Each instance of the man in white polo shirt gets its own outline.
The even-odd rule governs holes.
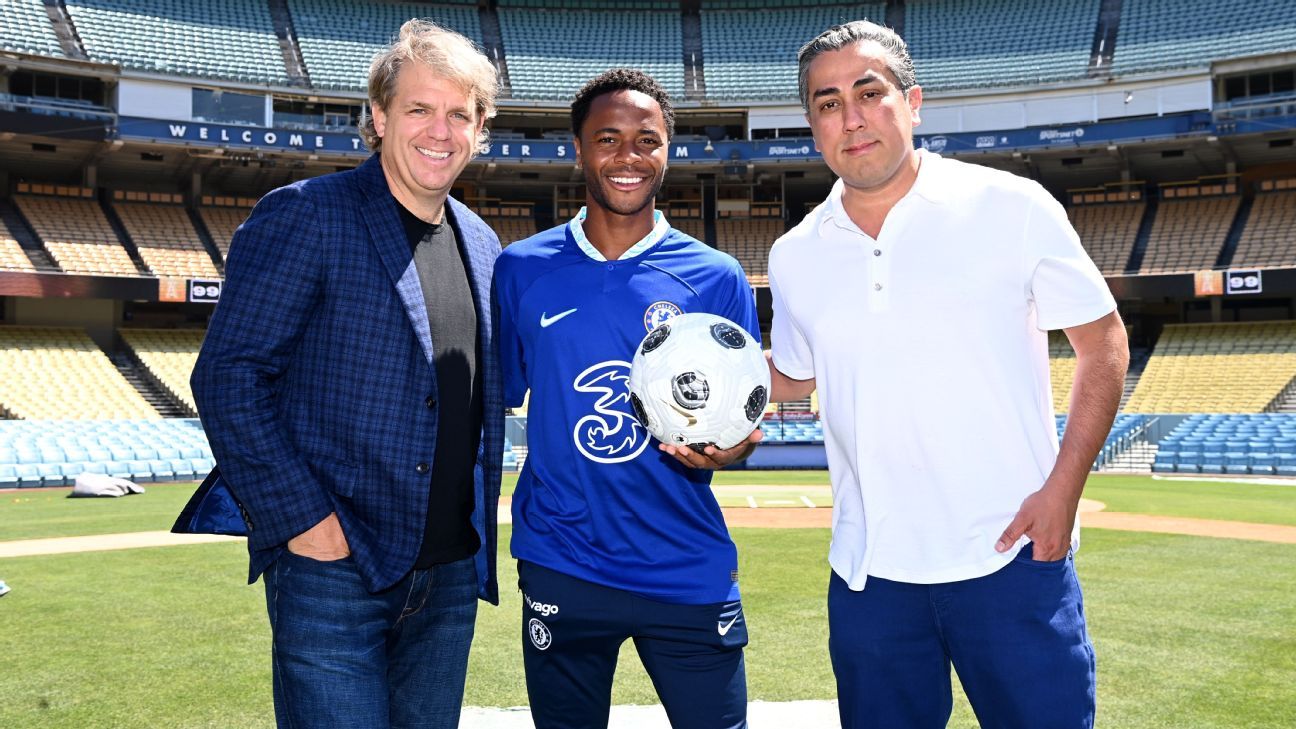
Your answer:
[[[1103,279],[1084,251],[1061,206],[1035,182],[914,149],[912,135],[923,99],[905,44],[893,31],[862,21],[831,28],[800,51],[800,94],[818,148],[839,180],[826,200],[776,243],[771,253],[773,399],[801,399],[817,387],[834,493],[829,601],[830,645],[844,727],[944,727],[952,709],[950,666],[954,666],[983,727],[1089,727],[1095,718],[1095,664],[1070,551],[1077,547],[1076,509],[1086,476],[1115,416],[1128,359],[1124,329]],[[1078,355],[1069,422],[1060,450],[1056,439],[1049,377],[1047,330],[1063,329]]]

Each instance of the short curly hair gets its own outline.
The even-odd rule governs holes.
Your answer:
[[[674,135],[674,110],[668,93],[654,78],[640,70],[624,68],[615,68],[604,72],[585,84],[576,95],[571,106],[571,120],[573,134],[579,138],[583,124],[588,116],[593,101],[600,96],[624,90],[638,91],[651,97],[659,104],[664,118],[668,142]]]

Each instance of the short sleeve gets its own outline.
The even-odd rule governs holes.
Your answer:
[[[1037,311],[1037,327],[1041,330],[1064,329],[1092,322],[1115,310],[1116,303],[1102,275],[1084,249],[1061,204],[1040,189],[1040,198],[1031,207],[1025,229],[1026,267],[1030,297]]]
[[[799,380],[807,380],[815,377],[813,354],[809,343],[785,302],[773,268],[770,270],[770,281],[773,315],[771,333],[771,356],[774,366],[782,373],[788,377]]]

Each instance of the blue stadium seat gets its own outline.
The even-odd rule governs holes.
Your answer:
[[[1181,473],[1198,473],[1201,471],[1202,459],[1202,454],[1198,451],[1181,450],[1177,453],[1175,471]]]
[[[195,478],[196,475],[193,469],[192,462],[187,459],[177,458],[169,461],[171,470],[177,480],[185,480]]]
[[[1160,451],[1156,455],[1152,467],[1153,472],[1174,472],[1176,467],[1176,459],[1177,453],[1173,452]]]
[[[1202,456],[1202,460],[1200,468],[1200,473],[1220,474],[1224,473],[1225,465],[1225,455],[1221,452],[1204,452]]]
[[[132,460],[125,464],[128,470],[130,479],[139,482],[144,482],[152,480],[152,473],[150,465],[148,461],[140,460]]]
[[[172,481],[175,477],[175,473],[171,465],[169,460],[165,460],[155,459],[148,462],[152,480],[157,481]]]
[[[19,487],[33,487],[41,485],[42,479],[37,465],[29,463],[15,465],[15,473]]]
[[[15,465],[10,464],[0,465],[0,488],[12,488],[19,486],[19,478],[17,474]]]
[[[67,485],[62,470],[62,464],[58,463],[41,463],[37,467],[41,477],[42,486],[60,486]]]
[[[1275,468],[1276,475],[1296,477],[1296,454],[1279,454],[1277,457]]]
[[[1253,453],[1250,457],[1250,472],[1254,475],[1272,475],[1277,460],[1275,456],[1270,454]]]
[[[1250,458],[1245,452],[1230,451],[1225,453],[1225,460],[1224,473],[1243,475],[1249,474]]]

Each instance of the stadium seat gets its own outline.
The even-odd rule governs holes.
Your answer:
[[[175,472],[171,465],[170,461],[166,460],[155,459],[149,461],[148,464],[152,480],[157,481],[172,481],[175,477]]]
[[[42,486],[60,486],[65,485],[65,483],[60,464],[54,463],[42,463],[37,465],[38,472],[40,476]]]
[[[11,464],[0,465],[0,488],[10,488],[19,486],[19,477],[16,471],[16,466]]]
[[[195,474],[191,460],[180,458],[176,458],[169,461],[169,466],[176,480],[186,480],[195,478],[198,474]]]
[[[1225,465],[1225,455],[1220,452],[1205,452],[1202,456],[1202,460],[1200,468],[1200,473],[1220,474],[1224,473]]]
[[[1155,457],[1152,467],[1153,472],[1174,472],[1176,469],[1176,454],[1171,452],[1159,451]]]
[[[1296,477],[1296,454],[1279,454],[1277,458],[1275,469],[1276,475],[1285,476]]]
[[[1175,471],[1182,473],[1197,473],[1201,472],[1202,460],[1202,454],[1197,451],[1181,451],[1178,452],[1176,459]]]
[[[1242,13],[1217,0],[1125,0],[1121,5],[1119,37],[1114,54],[1112,71],[1120,75],[1145,73],[1177,68],[1209,68],[1212,62],[1242,56],[1254,56],[1286,52],[1296,46],[1296,4],[1286,0],[1250,0]]]
[[[30,463],[19,464],[14,467],[19,487],[33,487],[41,485],[42,478],[37,465]]]
[[[1253,453],[1250,457],[1250,472],[1255,475],[1270,475],[1274,473],[1274,469],[1277,459],[1274,455],[1265,453]]]
[[[131,460],[125,464],[132,480],[139,482],[152,481],[152,470],[149,462],[142,460]]]

